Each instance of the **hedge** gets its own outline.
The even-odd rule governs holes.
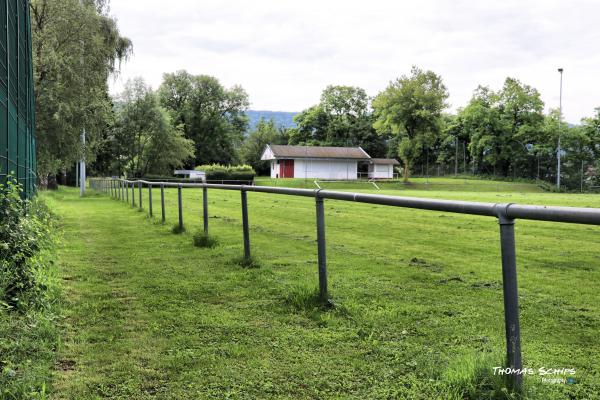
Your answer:
[[[243,181],[252,182],[256,174],[253,168],[249,165],[227,166],[216,164],[212,164],[210,165],[204,165],[196,167],[195,170],[204,171],[206,174],[206,179],[209,181]]]

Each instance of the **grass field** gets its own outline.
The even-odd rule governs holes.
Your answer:
[[[191,237],[201,226],[201,190],[184,190],[185,233],[177,236],[170,231],[176,220],[176,191],[167,190],[167,225],[146,217],[146,213],[96,194],[80,199],[74,190],[62,188],[42,195],[61,219],[64,239],[58,255],[65,299],[65,326],[52,389],[56,399],[118,398],[123,399],[213,398],[217,399],[298,398],[440,399],[503,398],[501,381],[491,373],[494,366],[501,366],[505,345],[498,226],[494,219],[326,200],[327,247],[330,290],[336,307],[324,310],[314,301],[317,281],[314,199],[248,193],[252,250],[260,267],[243,269],[236,262],[243,251],[239,192],[209,190],[210,234],[220,242],[215,248],[194,248]],[[527,399],[600,399],[600,379],[598,335],[600,328],[600,229],[596,227],[538,222],[518,221],[516,226],[524,365],[531,368],[576,368],[574,384],[545,384],[539,375],[525,376]],[[529,184],[439,182],[434,188],[424,183],[371,192],[481,201],[600,207],[599,196],[543,193]],[[154,214],[160,215],[159,195],[155,190]],[[144,190],[145,210],[148,196]]]

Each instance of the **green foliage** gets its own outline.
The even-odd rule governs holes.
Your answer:
[[[181,166],[187,160],[193,157],[194,148],[191,140],[184,138],[182,130],[174,126],[167,111],[160,106],[156,95],[142,78],[127,82],[119,106],[116,111],[116,121],[111,142],[113,158],[115,158],[116,168],[119,174],[125,173],[131,177],[141,177],[149,173],[156,174],[170,174],[173,169]]]
[[[6,185],[0,185],[0,339],[0,399],[43,399],[47,398],[51,374],[54,364],[59,332],[57,321],[56,306],[58,295],[52,258],[52,252],[55,241],[53,216],[43,202],[37,198],[33,200],[22,200],[21,189],[10,176]]]
[[[542,113],[544,105],[537,90],[512,78],[507,78],[501,91],[495,92],[486,87],[480,87],[476,90],[472,99],[467,107],[458,113],[456,131],[448,133],[460,136],[462,140],[469,140],[470,155],[480,170],[504,176],[514,175],[516,169],[523,170],[527,169],[531,170],[535,164],[537,153],[543,149],[534,146],[549,137],[542,135],[543,129],[544,117]]]
[[[236,162],[238,158],[236,150],[241,145],[248,121],[244,113],[248,107],[249,103],[247,94],[241,86],[235,86],[226,90],[215,77],[203,75],[194,76],[185,71],[163,74],[163,82],[158,91],[161,105],[169,111],[175,124],[182,127],[185,137],[192,140],[195,145],[195,160],[187,166],[217,162],[228,163]]]
[[[227,166],[219,164],[211,164],[209,165],[202,165],[195,168],[197,170],[206,172],[206,179],[209,181],[252,181],[256,174],[252,166],[248,165]]]
[[[262,161],[261,156],[267,144],[287,144],[288,140],[286,131],[282,129],[278,129],[273,120],[266,121],[261,118],[256,127],[248,136],[245,140],[240,150],[240,154],[242,161],[250,165],[260,175],[269,175],[269,161]]]
[[[34,82],[36,97],[37,150],[39,175],[43,177],[69,167],[84,155],[88,161],[93,161],[103,139],[103,132],[112,121],[112,106],[108,91],[108,76],[117,72],[121,61],[127,59],[133,48],[130,40],[120,35],[116,20],[109,16],[105,2],[70,0],[32,0],[30,4],[32,27]],[[79,137],[83,126],[86,130],[86,148],[84,153]]]
[[[208,235],[203,231],[197,231],[193,236],[193,242],[194,246],[204,248],[212,248],[217,246],[218,244],[218,240],[212,236]]]
[[[351,86],[328,86],[322,93],[319,104],[303,111],[294,118],[298,126],[290,130],[289,144],[331,146],[345,146],[349,147],[360,146],[372,157],[384,157],[386,153],[386,134],[378,135],[373,128],[373,116],[370,110],[369,99],[364,89]]]
[[[48,261],[44,255],[44,250],[51,248],[53,242],[52,229],[52,220],[49,212],[45,206],[37,200],[31,201],[21,199],[21,189],[10,177],[7,184],[0,186],[0,305],[22,311],[44,304],[47,285],[47,277],[46,272]]]
[[[420,155],[423,148],[431,146],[438,137],[441,129],[442,111],[447,106],[445,102],[448,97],[448,92],[440,76],[431,71],[425,71],[413,66],[410,76],[403,76],[390,84],[384,91],[377,95],[373,101],[373,107],[376,118],[374,126],[377,131],[382,134],[390,134],[401,137],[399,142],[398,153],[404,164],[404,179],[408,179],[413,161]]]

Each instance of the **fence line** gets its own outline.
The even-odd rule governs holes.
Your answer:
[[[251,257],[247,199],[247,191],[315,198],[316,215],[319,288],[319,293],[321,301],[328,301],[324,200],[329,199],[407,208],[485,216],[497,218],[500,229],[500,235],[507,363],[507,367],[516,370],[522,370],[517,274],[516,265],[516,250],[514,226],[516,219],[521,219],[595,225],[600,225],[600,209],[550,206],[522,205],[511,203],[489,203],[432,199],[334,191],[318,189],[304,189],[280,187],[212,184],[208,183],[185,183],[153,182],[142,180],[133,181],[111,178],[90,180],[91,187],[98,191],[110,194],[113,198],[123,200],[123,196],[117,195],[114,189],[118,184],[120,188],[132,187],[132,207],[136,205],[134,187],[137,182],[139,193],[139,209],[143,209],[142,190],[143,184],[149,188],[149,201],[152,201],[152,185],[161,185],[161,207],[162,221],[165,222],[164,188],[169,187],[178,188],[178,213],[180,230],[184,229],[182,189],[187,188],[203,188],[203,220],[204,232],[208,235],[208,189],[240,191],[245,260]],[[518,391],[522,390],[522,376],[519,372],[509,375],[509,383],[511,388]],[[152,205],[148,209],[152,216]]]

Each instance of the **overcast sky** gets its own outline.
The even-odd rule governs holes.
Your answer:
[[[241,84],[249,94],[252,110],[299,111],[317,103],[322,90],[329,84],[361,86],[371,97],[386,87],[389,81],[409,72],[412,64],[441,74],[450,94],[451,111],[465,105],[478,83],[498,89],[508,75],[539,89],[547,108],[559,107],[559,67],[564,67],[563,90],[563,112],[568,122],[578,122],[581,117],[592,115],[594,108],[600,106],[600,0],[515,0],[490,1],[486,0],[388,0],[251,0],[216,1],[212,0],[111,0],[111,12],[118,20],[122,34],[132,39],[135,54],[122,68],[121,76],[110,84],[112,93],[120,91],[126,79],[141,76],[155,88],[161,83],[162,73],[185,69],[194,74],[208,74],[216,77],[226,86]]]

